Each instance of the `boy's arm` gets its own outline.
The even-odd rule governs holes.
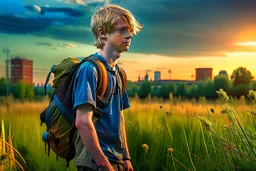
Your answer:
[[[128,169],[128,171],[132,171],[133,170],[132,165],[130,159],[131,161],[131,158],[129,152],[127,141],[125,126],[125,122],[123,112],[123,111],[122,109],[120,113],[121,121],[121,125],[124,142],[124,152],[123,154],[124,164],[125,162],[124,167]]]
[[[97,166],[100,168],[109,168],[106,170],[112,170],[112,167],[110,163],[104,154],[100,147],[97,134],[95,129],[94,124],[92,120],[93,112],[93,107],[89,104],[85,104],[77,107],[76,114],[76,120],[75,125],[78,130],[82,141],[88,151],[92,157],[95,161]]]

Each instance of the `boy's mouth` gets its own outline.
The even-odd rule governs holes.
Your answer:
[[[122,44],[129,45],[130,45],[130,42],[126,42]]]

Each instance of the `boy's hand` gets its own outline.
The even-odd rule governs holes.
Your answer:
[[[97,170],[102,171],[114,171],[114,170],[111,164],[107,161],[108,162],[105,162],[97,163],[97,165],[99,169]]]
[[[132,166],[131,161],[127,160],[124,161],[124,167],[123,165],[124,171],[134,171],[134,170]]]

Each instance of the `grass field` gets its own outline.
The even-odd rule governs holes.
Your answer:
[[[131,100],[131,108],[125,111],[126,126],[129,146],[134,168],[137,171],[202,170],[254,170],[256,167],[256,146],[255,111],[255,105],[247,102],[244,98],[232,101],[224,99],[225,103],[220,100],[212,102],[207,102],[204,98],[198,101],[194,100],[185,101],[178,98],[171,98],[171,100],[157,100],[148,98],[144,100],[135,98]],[[45,150],[45,146],[41,139],[42,134],[45,130],[45,126],[40,127],[39,113],[44,110],[48,103],[47,101],[39,102],[17,102],[10,100],[0,105],[0,119],[4,120],[6,138],[10,131],[13,137],[13,145],[21,154],[28,164],[24,164],[18,155],[15,155],[16,160],[22,165],[25,170],[53,171],[58,170],[76,170],[72,161],[69,168],[66,168],[65,161],[60,158],[57,160],[55,154],[51,152],[49,157]],[[13,166],[5,165],[6,170],[12,170]],[[16,166],[17,170],[20,167]]]

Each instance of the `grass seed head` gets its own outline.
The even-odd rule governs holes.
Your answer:
[[[216,91],[219,97],[220,98],[225,100],[229,100],[229,97],[226,92],[222,89],[218,90],[220,91]]]
[[[149,148],[150,147],[146,144],[143,144],[142,147],[146,153],[148,152]]]

